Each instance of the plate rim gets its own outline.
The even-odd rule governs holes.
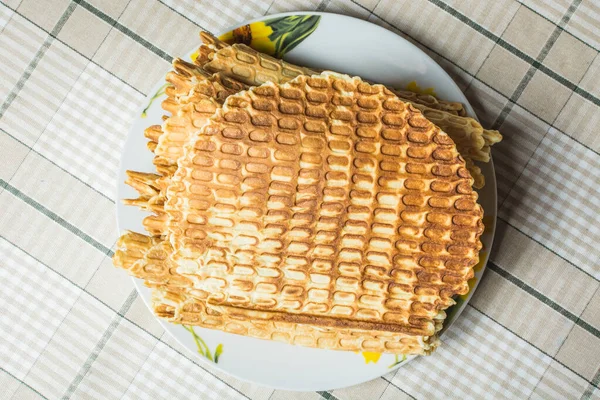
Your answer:
[[[451,76],[428,54],[413,43],[395,32],[373,22],[344,14],[319,11],[292,11],[280,13],[264,15],[232,25],[216,34],[217,37],[241,26],[274,18],[296,15],[310,15],[331,16],[374,28],[397,37],[406,45],[431,61],[433,66],[446,78],[449,85],[453,86],[463,99],[457,99],[466,106],[467,115],[479,121],[478,117],[466,96]],[[221,366],[202,357],[180,341],[171,329],[176,329],[179,325],[170,323],[159,318],[153,313],[149,299],[144,293],[151,290],[143,285],[143,280],[131,276],[135,289],[152,316],[170,336],[174,340],[189,353],[194,356],[192,361],[201,360],[198,365],[205,369],[201,364],[206,363],[217,370],[242,381],[279,390],[289,390],[307,392],[323,390],[329,391],[361,384],[378,378],[390,372],[396,372],[410,361],[416,357],[411,358],[376,377],[371,377],[355,382],[341,386],[332,386],[325,388],[300,389],[254,381],[231,372]],[[119,235],[124,231],[121,226],[121,215],[119,204],[124,198],[121,188],[122,186],[120,180],[124,166],[125,152],[129,138],[134,132],[134,128],[141,112],[153,94],[152,90],[144,98],[143,103],[138,107],[136,115],[132,122],[124,142],[119,160],[119,166],[117,171],[116,188],[115,216]],[[492,226],[489,232],[490,238],[490,249],[493,245],[496,231],[498,206],[497,183],[493,159],[490,155],[490,174],[493,178],[493,213]],[[457,311],[449,325],[444,325],[440,336],[457,321],[468,304],[478,287],[482,278],[476,280],[461,308]],[[481,269],[481,278],[485,272],[490,256],[489,248],[484,257],[485,261]],[[163,81],[158,81],[152,88],[159,86]],[[195,51],[196,46],[186,54]],[[487,186],[492,182],[486,182]]]

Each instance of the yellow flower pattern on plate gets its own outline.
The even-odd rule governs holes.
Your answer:
[[[429,95],[436,97],[437,97],[434,87],[424,88],[419,87],[416,81],[412,81],[407,84],[406,89],[407,90],[415,93]]]
[[[379,361],[379,360],[381,356],[381,353],[375,352],[370,352],[366,351],[361,353],[364,358],[366,364],[371,363],[369,362],[376,363]]]

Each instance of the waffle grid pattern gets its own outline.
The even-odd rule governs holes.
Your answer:
[[[171,217],[169,224],[178,251],[175,256],[181,272],[192,277],[196,287],[212,294],[211,302],[236,308],[255,317],[266,314],[241,310],[245,308],[288,312],[272,314],[272,318],[306,318],[310,315],[342,318],[349,327],[355,318],[373,327],[378,323],[413,334],[432,335],[435,329],[432,321],[438,311],[450,305],[452,295],[464,292],[479,250],[481,208],[476,203],[466,170],[448,137],[385,88],[330,76],[324,77],[301,77],[280,88],[269,84],[229,98],[224,107],[198,135],[193,150],[182,162],[168,193],[167,211]],[[351,127],[358,122],[357,137]],[[336,324],[333,320],[323,319],[325,324]],[[421,297],[431,301],[413,302]]]

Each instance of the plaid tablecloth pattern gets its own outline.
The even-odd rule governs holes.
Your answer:
[[[247,0],[238,2],[198,0],[9,0],[0,2],[0,289],[0,399],[58,398],[305,399],[404,399],[465,398],[600,399],[600,100],[600,0],[348,0]],[[137,106],[168,67],[173,56],[189,51],[200,28],[216,32],[236,23],[263,15],[293,10],[316,10],[347,14],[379,24],[415,43],[449,72],[469,98],[485,125],[501,130],[505,138],[493,151],[499,185],[499,215],[497,235],[486,275],[466,311],[444,338],[444,344],[432,357],[422,357],[391,374],[359,386],[334,391],[301,393],[268,389],[231,378],[202,363],[171,339],[155,320],[122,272],[114,269],[110,260],[118,233],[114,222],[115,180],[121,148]]]

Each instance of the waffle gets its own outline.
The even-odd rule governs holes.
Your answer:
[[[473,118],[454,116],[448,113],[423,106],[419,104],[413,104],[414,107],[420,110],[427,119],[439,127],[451,137],[456,144],[458,152],[466,159],[470,159],[476,161],[489,162],[491,153],[490,146],[501,141],[502,137],[497,130],[486,130]]]
[[[218,39],[210,33],[205,31],[201,31],[200,36],[202,43],[197,52],[198,54],[194,61],[197,65],[202,66],[208,62],[209,62],[212,57],[215,53],[221,49],[229,46],[228,44]]]
[[[143,174],[128,170],[128,183],[141,194],[138,199],[126,199],[125,204],[135,205],[147,211],[151,211],[156,214],[145,218],[143,224],[146,230],[154,235],[165,235],[166,217],[163,206],[169,179],[175,172],[177,168],[177,159],[182,155],[183,147],[188,140],[192,132],[205,124],[208,119],[230,94],[244,90],[246,86],[219,74],[209,74],[197,66],[186,62],[177,58],[173,62],[173,70],[168,73],[166,79],[169,84],[165,91],[168,97],[162,103],[163,109],[173,115],[166,117],[163,125],[153,125],[145,130],[145,136],[149,139],[148,146],[155,155],[153,162],[159,174]],[[148,198],[148,192],[152,193],[152,199]]]
[[[465,117],[466,115],[466,111],[462,103],[440,100],[431,95],[414,93],[414,92],[395,89],[393,92],[399,97],[410,102],[426,106],[432,109],[443,111],[455,115]]]
[[[172,247],[169,242],[159,237],[153,237],[133,232],[127,231],[117,240],[117,249],[113,257],[113,261],[116,266],[126,270],[133,276],[144,280],[149,287],[167,286],[172,290],[179,288],[192,287],[192,281],[175,272],[176,267],[169,258],[172,251]]]
[[[248,85],[257,86],[266,82],[285,83],[299,74],[312,75],[321,72],[293,65],[259,52],[243,44],[233,44],[229,49],[229,45],[221,41],[209,33],[202,31],[200,36],[203,43],[197,52],[202,55],[196,59],[196,63],[208,71],[216,72],[223,71],[229,76],[235,76],[240,81]],[[455,115],[466,116],[466,111],[462,103],[439,100],[433,96],[389,88],[401,99],[426,106],[430,108],[444,111]]]
[[[293,65],[281,60],[273,58],[265,54],[259,52],[243,44],[234,44],[231,46],[226,46],[215,52],[209,60],[203,64],[203,68],[207,71],[215,73],[220,72],[227,76],[233,77],[240,82],[252,86],[258,86],[267,82],[280,83],[284,83],[289,81],[300,75],[313,75],[318,73],[308,68]]]
[[[163,103],[163,108],[173,115],[165,121],[162,127],[163,134],[158,136],[155,154],[165,160],[171,165],[176,165],[177,160],[182,154],[183,144],[188,141],[190,133],[202,127],[229,95],[245,89],[246,87],[238,82],[218,74],[210,75],[200,68],[176,58],[173,63],[174,70],[167,74],[167,81],[171,84],[166,91],[168,97]],[[191,120],[178,118],[181,111],[193,113]],[[185,125],[191,121],[192,126]]]
[[[175,247],[174,257],[179,273],[194,281],[194,288],[211,294],[207,301],[213,310],[242,318],[429,336],[435,333],[435,319],[440,311],[453,304],[452,296],[466,293],[480,247],[482,211],[471,188],[472,180],[451,139],[421,115],[416,108],[404,103],[382,85],[370,85],[357,78],[328,74],[312,77],[300,76],[283,86],[270,83],[229,97],[191,142],[167,191],[170,238]]]
[[[217,72],[202,67],[214,60],[214,55],[218,53],[222,54],[228,46],[218,42],[203,45],[195,66],[180,60],[175,61],[174,70],[167,79],[172,84],[166,91],[168,96],[162,107],[173,115],[166,118],[162,126],[157,125],[147,129],[146,136],[150,139],[148,148],[156,153],[155,164],[160,175],[128,172],[128,183],[140,193],[140,198],[125,202],[155,213],[144,221],[144,226],[154,237],[130,233],[125,234],[119,241],[119,250],[114,254],[115,265],[128,270],[132,275],[145,280],[147,285],[153,289],[153,306],[155,314],[172,322],[196,325],[256,337],[315,347],[343,350],[387,352],[409,354],[427,354],[438,345],[437,333],[441,328],[445,315],[443,310],[453,303],[452,295],[466,292],[463,284],[472,274],[469,262],[464,263],[472,252],[457,258],[457,254],[451,253],[450,249],[464,251],[466,241],[477,254],[479,246],[478,240],[482,227],[480,220],[475,221],[481,209],[476,206],[469,215],[455,215],[448,226],[436,226],[445,223],[441,220],[428,221],[428,217],[420,221],[433,226],[417,228],[410,220],[404,221],[401,213],[397,221],[406,222],[407,230],[393,233],[400,241],[417,236],[417,247],[429,246],[434,249],[436,245],[446,257],[437,265],[419,265],[414,257],[411,264],[409,254],[404,254],[403,250],[415,256],[414,248],[396,246],[403,258],[399,259],[388,257],[388,276],[381,276],[381,259],[373,256],[381,256],[381,249],[377,248],[369,254],[368,250],[378,245],[372,241],[381,237],[363,237],[363,260],[358,264],[366,266],[357,274],[365,280],[358,283],[359,289],[352,291],[357,294],[352,305],[348,298],[344,299],[345,295],[352,292],[338,288],[352,279],[351,272],[352,260],[343,266],[338,257],[335,271],[328,274],[319,263],[323,260],[322,255],[312,252],[305,258],[313,262],[303,267],[296,264],[279,266],[283,277],[279,279],[277,287],[283,294],[277,299],[282,307],[265,306],[265,300],[268,296],[269,283],[273,283],[273,277],[259,277],[235,276],[240,270],[247,245],[237,242],[238,247],[232,246],[229,260],[217,251],[227,239],[224,235],[227,227],[209,232],[207,242],[212,242],[202,250],[202,240],[197,240],[198,214],[194,208],[202,197],[199,192],[187,197],[176,195],[170,199],[165,213],[166,191],[181,190],[181,183],[192,192],[196,189],[175,176],[175,183],[170,180],[177,168],[177,159],[184,154],[183,163],[194,162],[195,157],[188,159],[191,154],[200,155],[207,152],[213,155],[209,148],[197,148],[200,138],[206,136],[206,129],[213,129],[220,124],[236,123],[236,121],[227,121],[226,115],[237,108],[249,111],[253,128],[263,128],[261,124],[256,125],[267,110],[255,109],[253,101],[249,108],[239,99],[252,100],[258,99],[245,97],[256,93],[260,88],[235,95],[231,95],[247,88],[248,84],[239,81],[237,76],[226,69]],[[422,103],[431,102],[429,97],[418,95],[420,101],[414,101],[413,108],[407,107],[412,118],[408,119],[409,123],[415,119],[412,113],[429,113],[428,118],[437,124],[456,125],[458,133],[454,132],[454,136],[463,135],[463,142],[457,141],[457,147],[462,144],[466,156],[464,161],[467,168],[476,168],[470,157],[478,157],[477,153],[469,154],[465,151],[477,146],[476,150],[489,151],[489,146],[500,139],[495,135],[478,134],[467,127],[464,118],[450,119],[457,110],[446,112],[432,113],[438,106],[426,107]],[[273,263],[272,255],[279,250],[272,247],[274,237],[272,228],[284,223],[279,212],[278,204],[285,196],[286,184],[271,174],[269,188],[259,188],[251,187],[243,193],[238,203],[243,202],[246,194],[253,194],[264,189],[263,193],[268,200],[263,211],[265,234],[260,239],[260,243],[265,245],[257,251],[259,263]],[[323,190],[321,197],[317,194],[316,199],[320,206],[320,218],[312,223],[314,240],[304,240],[304,244],[317,243],[313,251],[322,244],[319,240],[327,240],[327,230],[313,230],[331,221],[321,221],[333,210],[321,205],[328,205],[326,189],[339,189],[340,180],[338,170],[330,168],[327,173],[338,176],[331,181],[325,176],[326,182],[311,185]],[[295,196],[288,196],[298,208],[291,208],[292,213],[288,220],[293,227],[283,234],[282,243],[289,245],[298,242],[303,242],[303,238],[293,237],[294,232],[299,232],[306,226],[298,223],[307,221],[295,219],[296,215],[306,213],[304,208],[311,201],[310,196],[315,193],[298,190]],[[216,172],[224,162],[231,161],[232,155],[225,154],[217,165],[217,169],[193,167],[187,178],[193,181],[202,177],[204,170],[212,170],[213,182],[213,200],[224,200],[218,196],[227,190],[227,183],[219,180],[224,174]],[[470,180],[463,167],[456,168],[457,180],[450,179],[452,195],[465,197],[474,196],[461,190],[460,178],[475,185],[479,185],[477,175],[473,173],[475,181]],[[219,278],[218,269],[211,271],[220,262],[228,266],[233,274],[225,276],[228,285],[224,291],[221,287],[215,287],[214,274]],[[277,148],[286,148],[277,139],[285,133],[289,136],[289,131],[278,124],[290,115],[283,117],[280,109],[277,113],[278,128],[274,128],[279,135],[267,142]],[[210,212],[213,217],[211,223],[228,216],[225,204],[215,202]],[[252,222],[252,216],[244,214],[235,226],[234,233],[238,237],[248,236],[244,222]],[[343,239],[334,239],[334,245],[345,246],[354,243],[358,236],[355,232],[350,231],[343,233]],[[221,145],[215,152],[219,153],[223,145],[233,143],[224,133],[225,128],[221,127],[221,134],[210,139]],[[282,67],[276,71],[276,76],[293,75],[294,66],[275,60]],[[253,285],[251,291],[257,294],[261,299],[244,304],[240,294],[248,296],[247,289],[249,283]],[[313,295],[322,296],[324,290],[329,290],[330,309],[328,314],[318,309],[327,302]],[[374,225],[385,227],[385,215],[374,211],[370,217]],[[377,95],[386,99],[394,94],[377,85],[377,93],[368,93],[371,97]],[[433,134],[429,133],[434,142],[441,147],[453,146],[451,142],[445,143],[435,141],[445,135],[438,131]],[[246,163],[240,168],[246,172],[246,178],[255,178],[261,175],[260,171],[245,170],[252,162]],[[347,82],[349,78],[331,74],[324,74],[333,88],[335,79]],[[295,314],[289,307],[292,301],[301,301],[307,303]],[[299,173],[307,168],[301,167],[292,177],[297,183],[304,179],[314,179],[310,176],[303,176]],[[342,103],[333,105],[332,113],[344,108],[344,96],[347,91],[343,91],[338,98]],[[331,137],[334,130],[343,128],[344,123],[334,119],[331,124]],[[298,272],[304,272],[308,280],[301,285],[294,275]],[[200,262],[203,266],[194,271],[185,260]],[[192,136],[198,134],[194,141],[195,147],[189,147],[184,150],[185,144]],[[389,178],[391,171],[382,170],[375,188],[380,180]],[[422,188],[405,187],[407,196],[414,192],[422,192]],[[360,84],[364,88],[371,86],[355,78],[351,80],[357,88]],[[364,188],[365,182],[352,182],[357,192]],[[376,142],[373,138],[356,136],[357,141]],[[283,97],[271,101],[271,106],[278,105],[279,100],[298,100]],[[283,164],[275,157],[278,152],[271,152],[271,160],[276,164]],[[351,159],[355,155],[362,155],[357,148],[347,154]],[[427,233],[440,231],[447,230],[442,236],[435,237]],[[409,126],[409,130],[416,130],[423,134],[423,126]],[[435,182],[440,177],[423,180],[426,186]],[[344,307],[353,309],[354,314],[350,315],[343,313]],[[299,255],[288,251],[285,256],[289,259]],[[306,292],[299,296],[294,292],[299,287]],[[231,96],[223,110],[220,109],[227,96]],[[198,107],[203,102],[210,105],[211,109]],[[319,116],[305,116],[308,123]],[[390,155],[383,152],[375,154],[380,156],[384,159]],[[430,193],[436,198],[439,194],[431,187]],[[380,236],[390,233],[384,230],[374,234]],[[466,266],[462,272],[457,266],[460,262]],[[379,298],[381,304],[372,304],[373,298]],[[267,66],[272,68],[272,64],[262,62],[261,68]],[[338,157],[335,147],[331,152],[331,156]],[[329,275],[330,281],[328,285],[322,281]],[[382,283],[389,291],[379,291]],[[434,206],[434,212],[428,213],[440,218]],[[351,189],[345,188],[353,202]],[[405,184],[413,179],[398,179]],[[178,249],[176,252],[169,240],[173,241]],[[459,164],[463,161],[457,156],[455,160]],[[330,188],[326,187],[332,182],[337,183]],[[316,79],[303,76],[297,79]],[[249,154],[245,157],[247,161],[253,157]],[[357,210],[365,206],[357,203]],[[470,223],[470,227],[456,225]],[[456,165],[446,161],[445,166]],[[256,275],[260,275],[260,270],[255,268]],[[379,321],[375,315],[378,311],[380,315]],[[470,139],[476,146],[469,146]],[[400,171],[411,174],[420,172]],[[260,71],[254,77],[260,79]],[[379,202],[379,196],[371,201]],[[349,207],[345,215],[351,215]],[[426,147],[430,146],[421,144],[416,147]],[[399,323],[397,318],[406,317]],[[248,130],[248,139],[253,140]],[[313,72],[306,68],[304,73]],[[356,198],[359,203],[365,199]],[[406,156],[411,157],[407,148]],[[233,64],[231,71],[237,70]],[[483,145],[479,139],[483,136]],[[360,172],[353,175],[365,175]],[[344,244],[346,238],[351,241]],[[301,298],[289,298],[290,295]],[[412,211],[410,204],[407,211]],[[475,126],[475,130],[483,128]],[[309,149],[307,153],[315,153]],[[376,174],[371,183],[375,182]],[[208,126],[203,126],[208,120]],[[169,256],[174,255],[174,261]],[[354,114],[358,119],[359,113]],[[355,170],[360,167],[352,166]],[[187,241],[190,237],[195,240]],[[430,129],[437,129],[430,125]],[[162,147],[158,147],[162,140]],[[377,147],[376,152],[382,149]],[[276,197],[274,202],[269,201]],[[298,199],[302,200],[296,205]],[[351,229],[356,228],[350,224]],[[210,246],[216,243],[216,247]]]
[[[160,175],[172,176],[176,168],[176,160],[182,153],[183,143],[187,142],[189,129],[181,126],[181,118],[176,117],[182,103],[189,103],[197,101],[205,102],[205,108],[196,107],[195,123],[200,126],[225,99],[228,95],[245,89],[244,85],[218,74],[210,76],[200,68],[176,58],[173,63],[173,70],[167,74],[167,80],[170,84],[166,91],[168,97],[162,104],[164,109],[174,115],[174,121],[167,119],[166,126],[167,130],[172,127],[175,132],[163,136],[163,128],[159,125],[149,127],[146,132],[151,150],[157,153],[154,162]],[[474,187],[479,188],[484,187],[484,179],[480,169],[471,160],[489,162],[489,146],[502,138],[496,131],[485,131],[478,122],[469,118],[461,118],[414,103],[415,107],[422,111],[427,118],[448,133],[456,144],[459,152],[465,159],[467,167],[474,179]],[[147,205],[143,193],[139,199],[127,200],[128,204],[135,205],[158,214],[144,219],[146,230],[158,235],[164,234],[164,223],[166,222],[163,211],[157,207],[160,203],[155,200],[153,204]],[[409,98],[418,95],[406,91],[405,96]],[[183,137],[179,140],[169,140],[169,137]],[[157,197],[164,199],[164,192]],[[161,146],[157,147],[160,139]]]
[[[491,154],[490,146],[503,138],[497,130],[486,130],[474,119],[453,114],[457,113],[464,114],[464,110],[461,103],[442,102],[431,96],[390,89],[402,100],[409,102],[419,109],[433,122],[446,132],[456,142],[460,153],[468,162],[468,168],[475,181],[475,188],[482,188],[486,182],[480,169],[472,161],[488,162]],[[309,69],[293,65],[258,52],[242,44],[226,45],[208,33],[202,31],[201,38],[206,43],[201,46],[212,46],[210,50],[204,49],[205,57],[195,62],[205,70],[222,74],[247,85],[254,86],[260,85],[266,82],[284,83],[300,75],[311,75],[316,73]]]
[[[216,108],[220,106],[228,95],[246,89],[245,85],[219,74],[210,74],[197,66],[177,58],[172,62],[173,70],[167,74],[166,79],[168,85],[165,91],[167,97],[162,104],[163,109],[171,114],[172,118],[164,117],[164,125],[153,125],[147,128],[144,133],[149,140],[148,147],[155,155],[154,163],[160,175],[171,175],[175,172],[177,159],[181,154],[181,150],[189,135],[188,130],[183,130],[178,125],[177,113],[182,105],[194,103],[195,115],[194,123],[200,126],[213,114]]]
[[[224,315],[206,306],[206,302],[180,293],[161,289],[153,291],[153,309],[155,314],[171,322],[180,324],[200,326],[211,329],[218,329],[226,332],[298,345],[335,350],[384,352],[400,354],[414,354],[423,355],[430,354],[439,344],[439,339],[435,336],[427,337],[385,332],[376,332],[365,330],[329,328],[307,324],[302,324],[255,319],[251,320]],[[443,313],[437,326],[441,328],[441,321],[446,317]]]
[[[375,334],[369,331],[323,328],[310,325],[238,318],[217,312],[207,306],[205,293],[188,289],[193,285],[191,281],[176,272],[175,265],[168,259],[172,249],[168,242],[156,237],[152,237],[132,232],[127,232],[119,239],[114,259],[116,265],[126,270],[133,276],[145,280],[147,286],[153,288],[152,303],[153,311],[158,316],[174,323],[199,326],[262,339],[267,339],[313,347],[339,350],[389,352],[404,354],[428,354],[440,343],[436,336],[427,337],[380,332]],[[441,312],[438,316],[439,321],[436,325],[436,332],[440,330],[445,313]]]
[[[456,117],[446,112],[441,112],[430,108],[435,103],[435,97],[426,95],[420,95],[410,92],[400,92],[401,98],[412,100],[421,99],[428,107],[416,103],[412,104],[421,110],[426,117],[447,132],[457,145],[458,151],[466,159],[468,168],[475,180],[474,187],[481,188],[484,184],[484,179],[480,169],[470,160],[489,162],[490,146],[500,141],[502,136],[496,131],[484,130],[475,119]],[[246,86],[218,73],[210,77],[204,70],[177,58],[173,63],[174,70],[167,74],[167,81],[172,85],[165,90],[168,96],[163,103],[163,108],[175,116],[183,98],[189,102],[195,99],[189,95],[193,88],[201,95],[205,95],[209,103],[211,98],[221,105],[226,96],[246,88]],[[181,150],[184,140],[169,143],[170,148],[173,152],[171,157],[164,156],[167,140],[163,139],[163,144],[159,149],[155,159],[155,164],[159,173],[163,175],[173,175],[175,168],[176,160],[181,154]],[[229,46],[203,31],[201,35],[205,43],[201,47],[200,54],[209,54],[204,57],[200,57],[195,61],[202,67],[214,57],[214,53]],[[152,151],[156,151],[159,139],[163,132],[161,125],[150,126],[146,131],[146,137],[150,138],[149,145]],[[212,104],[209,104],[203,117],[207,118],[212,110]],[[178,129],[177,123],[172,123],[176,130]],[[181,135],[181,131],[173,135]]]

